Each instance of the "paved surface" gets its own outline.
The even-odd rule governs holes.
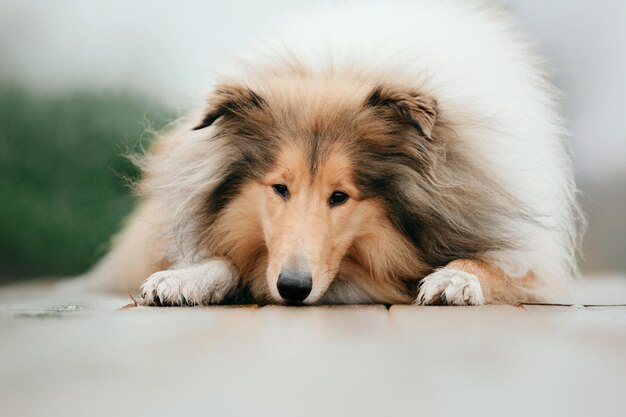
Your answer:
[[[7,288],[0,291],[0,416],[119,416],[200,415],[223,416],[388,416],[403,415],[534,416],[626,416],[626,278],[586,280],[576,290],[561,306],[416,307],[412,306],[282,307],[120,308],[129,302],[128,297],[52,294],[45,288]]]

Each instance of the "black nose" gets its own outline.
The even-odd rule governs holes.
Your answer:
[[[281,271],[278,279],[277,286],[278,291],[282,298],[287,301],[295,301],[300,302],[306,299],[312,289],[312,277],[310,273],[291,271]]]

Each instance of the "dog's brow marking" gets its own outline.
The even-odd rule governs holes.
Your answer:
[[[283,174],[285,182],[290,182],[294,180],[295,176],[293,172],[287,164],[281,162],[280,164],[279,162],[278,168],[283,170]]]
[[[311,145],[309,150],[310,168],[311,175],[315,175],[318,169],[319,145],[320,136],[316,134],[312,137],[310,141]]]

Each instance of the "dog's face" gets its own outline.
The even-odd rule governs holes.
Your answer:
[[[378,86],[367,88],[354,85],[350,91],[325,83],[321,85],[294,86],[290,85],[260,91],[234,85],[220,88],[213,98],[208,112],[198,130],[216,122],[214,139],[226,140],[234,156],[210,198],[211,209],[220,220],[219,240],[225,254],[254,281],[250,286],[274,302],[315,303],[321,300],[337,278],[344,280],[350,275],[361,275],[361,287],[375,294],[376,281],[419,272],[422,267],[415,247],[402,229],[402,203],[392,179],[401,174],[396,163],[390,165],[387,159],[411,152],[413,140],[429,141],[436,115],[434,100],[420,93],[398,91]],[[380,291],[388,293],[398,289],[386,282]],[[398,206],[395,214],[390,213],[390,203]]]
[[[375,232],[386,219],[380,207],[371,199],[363,199],[354,180],[353,162],[347,151],[340,146],[334,148],[311,170],[310,157],[297,146],[291,146],[283,150],[262,182],[263,190],[258,205],[265,243],[268,249],[267,282],[270,292],[275,299],[291,302],[315,302],[324,294],[340,270],[340,265],[350,247],[359,239]]]

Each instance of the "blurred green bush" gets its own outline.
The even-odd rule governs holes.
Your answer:
[[[173,118],[173,113],[150,105],[146,99],[128,94],[79,91],[60,94],[34,94],[14,85],[0,85],[0,281],[4,281],[36,276],[61,276],[81,273],[106,252],[108,240],[120,227],[123,220],[133,207],[133,196],[126,178],[136,178],[138,172],[125,156],[148,145],[151,135],[148,130],[158,130]]]

